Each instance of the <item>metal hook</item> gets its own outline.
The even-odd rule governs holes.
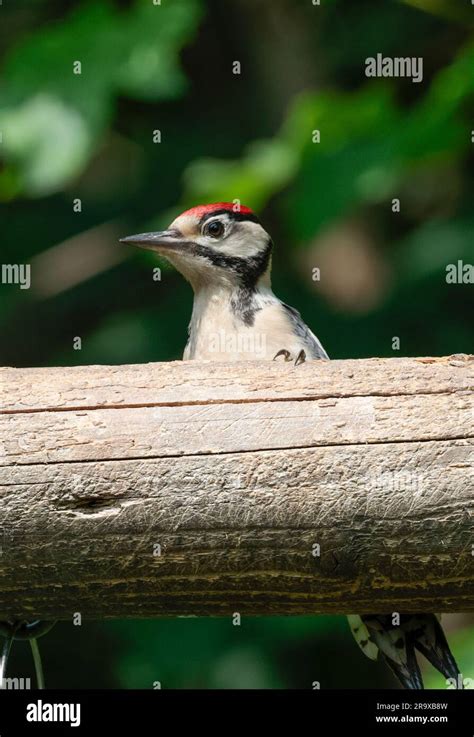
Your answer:
[[[45,689],[45,684],[41,658],[39,649],[37,639],[51,630],[56,621],[36,620],[32,622],[20,621],[0,621],[0,635],[5,636],[5,641],[0,658],[0,689],[3,688],[7,665],[12,645],[14,640],[29,640],[32,652],[38,689]]]

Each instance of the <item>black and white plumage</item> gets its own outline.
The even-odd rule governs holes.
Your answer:
[[[270,360],[281,354],[287,359],[328,359],[327,354],[318,339],[306,325],[298,312],[278,299],[272,291],[270,281],[272,241],[251,209],[231,203],[218,203],[192,208],[176,218],[166,231],[142,234],[122,239],[126,243],[157,251],[174,265],[193,286],[194,301],[188,339],[183,358],[231,361],[262,359]],[[391,615],[355,615],[348,617],[352,633],[365,655],[374,660],[380,653],[406,688],[423,688],[422,680],[414,649],[422,653],[447,678],[457,679],[458,669],[436,615],[415,615],[401,615],[399,624],[393,624]]]
[[[403,686],[408,689],[423,689],[423,682],[415,651],[422,653],[431,664],[451,683],[457,688],[460,683],[459,669],[451,652],[441,625],[438,616],[433,614],[420,614],[400,615],[350,615],[348,618],[352,633],[365,655],[371,659],[376,660],[380,654]]]
[[[142,234],[123,239],[124,243],[129,243],[157,251],[174,265],[192,285],[194,292],[194,304],[189,330],[189,338],[183,357],[187,359],[204,359],[228,361],[262,359],[272,359],[282,350],[295,359],[303,351],[309,359],[328,358],[321,343],[305,324],[297,311],[281,302],[272,291],[270,280],[272,240],[251,210],[228,203],[218,203],[190,209],[176,218],[166,232]]]

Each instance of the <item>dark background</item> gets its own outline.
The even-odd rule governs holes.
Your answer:
[[[0,171],[1,263],[32,264],[32,289],[0,283],[0,365],[35,366],[164,361],[181,357],[193,298],[187,283],[162,264],[162,281],[153,280],[154,256],[117,244],[119,236],[163,227],[184,208],[204,202],[239,199],[257,211],[275,240],[274,292],[299,309],[333,358],[444,354],[473,351],[474,290],[471,284],[446,284],[446,265],[473,262],[474,6],[463,0],[372,0],[323,0],[319,7],[306,0],[168,0],[104,1],[4,0],[0,8]],[[391,675],[359,654],[343,617],[244,618],[239,628],[229,620],[187,619],[172,621],[61,624],[42,641],[48,685],[58,687],[151,687],[158,679],[164,687],[309,687],[317,679],[323,688],[393,685]],[[423,83],[406,79],[366,79],[365,58],[376,55],[424,57]],[[471,618],[460,616],[446,619],[452,646],[464,675],[474,677],[474,637]],[[26,673],[30,665],[27,644],[16,645],[11,670]],[[443,679],[429,673],[427,684],[443,688]],[[321,143],[312,143],[312,130],[321,130]],[[392,198],[400,198],[400,213],[392,212]],[[73,75],[73,62],[81,61],[82,74]],[[233,61],[241,62],[241,75],[232,74]],[[315,266],[321,270],[320,282],[311,279]],[[152,142],[155,130],[161,130],[161,143]],[[400,339],[399,351],[392,348],[394,336]],[[79,336],[82,350],[72,347]]]

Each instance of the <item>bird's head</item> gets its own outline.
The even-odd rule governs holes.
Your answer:
[[[234,287],[254,288],[259,281],[269,281],[272,244],[270,236],[263,228],[255,214],[249,208],[231,203],[215,203],[195,207],[182,213],[164,231],[138,234],[121,239],[121,242],[156,251],[172,263],[192,285],[195,290],[213,284]]]

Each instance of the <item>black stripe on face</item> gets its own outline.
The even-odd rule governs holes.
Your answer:
[[[246,289],[252,289],[256,284],[259,278],[264,274],[268,267],[273,245],[271,238],[269,237],[265,248],[260,252],[255,255],[246,258],[227,255],[197,244],[193,244],[193,252],[208,259],[213,265],[227,270],[233,272],[238,278],[241,286]]]
[[[261,224],[257,216],[253,214],[245,213],[238,211],[234,211],[223,208],[211,211],[202,216],[199,222],[200,228],[207,220],[220,215],[227,215],[230,220],[237,222],[247,221],[256,223]]]

